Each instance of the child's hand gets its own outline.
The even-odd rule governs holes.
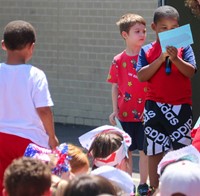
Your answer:
[[[49,145],[52,150],[54,150],[56,147],[57,146],[59,145],[59,142],[57,137],[56,136],[54,137],[49,137]]]
[[[161,63],[165,62],[167,56],[169,56],[167,52],[163,53],[161,53],[161,55],[159,57],[160,62],[163,62]]]
[[[118,116],[117,112],[112,112],[114,113],[111,113],[109,117],[109,122],[110,120],[111,125],[115,126],[116,124],[115,117],[119,117]]]
[[[172,59],[172,61],[176,59],[177,57],[178,52],[177,48],[176,48],[172,46],[167,46],[166,49],[167,53],[170,58],[171,61]]]

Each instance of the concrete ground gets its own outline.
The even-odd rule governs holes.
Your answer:
[[[55,126],[56,134],[58,138],[60,143],[66,142],[67,143],[71,143],[80,146],[80,144],[78,140],[78,137],[87,132],[91,130],[96,127],[86,126],[81,125],[65,124],[55,123]],[[133,179],[136,186],[137,188],[139,181],[139,174],[138,163],[138,159],[139,157],[138,152],[133,152]]]

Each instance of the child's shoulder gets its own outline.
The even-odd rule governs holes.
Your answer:
[[[32,71],[35,72],[40,73],[44,73],[44,71],[37,67],[33,65],[29,64],[26,65],[29,66]]]
[[[143,46],[142,47],[143,50],[146,51],[150,50],[150,49],[155,47],[160,43],[153,41],[155,42],[151,42]]]
[[[118,55],[115,55],[113,59],[116,61],[121,60],[123,57],[124,59],[124,57],[126,54],[125,50],[123,51],[122,52],[117,54]]]

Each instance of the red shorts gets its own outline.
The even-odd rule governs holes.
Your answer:
[[[20,157],[24,155],[25,150],[29,143],[33,143],[32,141],[24,138],[9,134],[1,133],[0,134],[0,196],[2,196],[3,182],[3,178],[4,172],[8,165],[15,159]]]

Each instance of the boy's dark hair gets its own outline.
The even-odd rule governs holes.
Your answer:
[[[20,50],[24,48],[27,44],[31,44],[35,42],[36,40],[36,35],[34,27],[29,23],[25,21],[19,20],[15,20],[17,21],[13,21],[7,24],[4,29],[4,33],[3,37],[6,48],[10,50]]]
[[[78,195],[82,196],[86,196],[90,195],[95,196],[105,193],[113,195],[117,195],[117,189],[114,184],[113,184],[107,179],[101,176],[85,174],[85,175],[76,176],[76,177],[69,181],[68,185],[67,185],[63,195],[66,196],[78,196]]]
[[[161,6],[156,9],[154,13],[153,23],[154,21],[155,25],[160,19],[167,18],[176,18],[179,22],[179,14],[178,12],[174,7],[166,5],[167,6]]]
[[[127,33],[129,33],[130,28],[136,24],[137,23],[142,24],[146,26],[146,22],[143,17],[137,14],[130,13],[126,13],[128,14],[123,15],[117,23],[116,23],[120,30],[120,35],[124,30]]]
[[[4,176],[4,186],[9,196],[42,196],[45,192],[49,190],[51,185],[51,173],[50,168],[46,164],[39,160],[27,157],[21,157],[23,158],[16,159],[9,165],[5,171]]]

